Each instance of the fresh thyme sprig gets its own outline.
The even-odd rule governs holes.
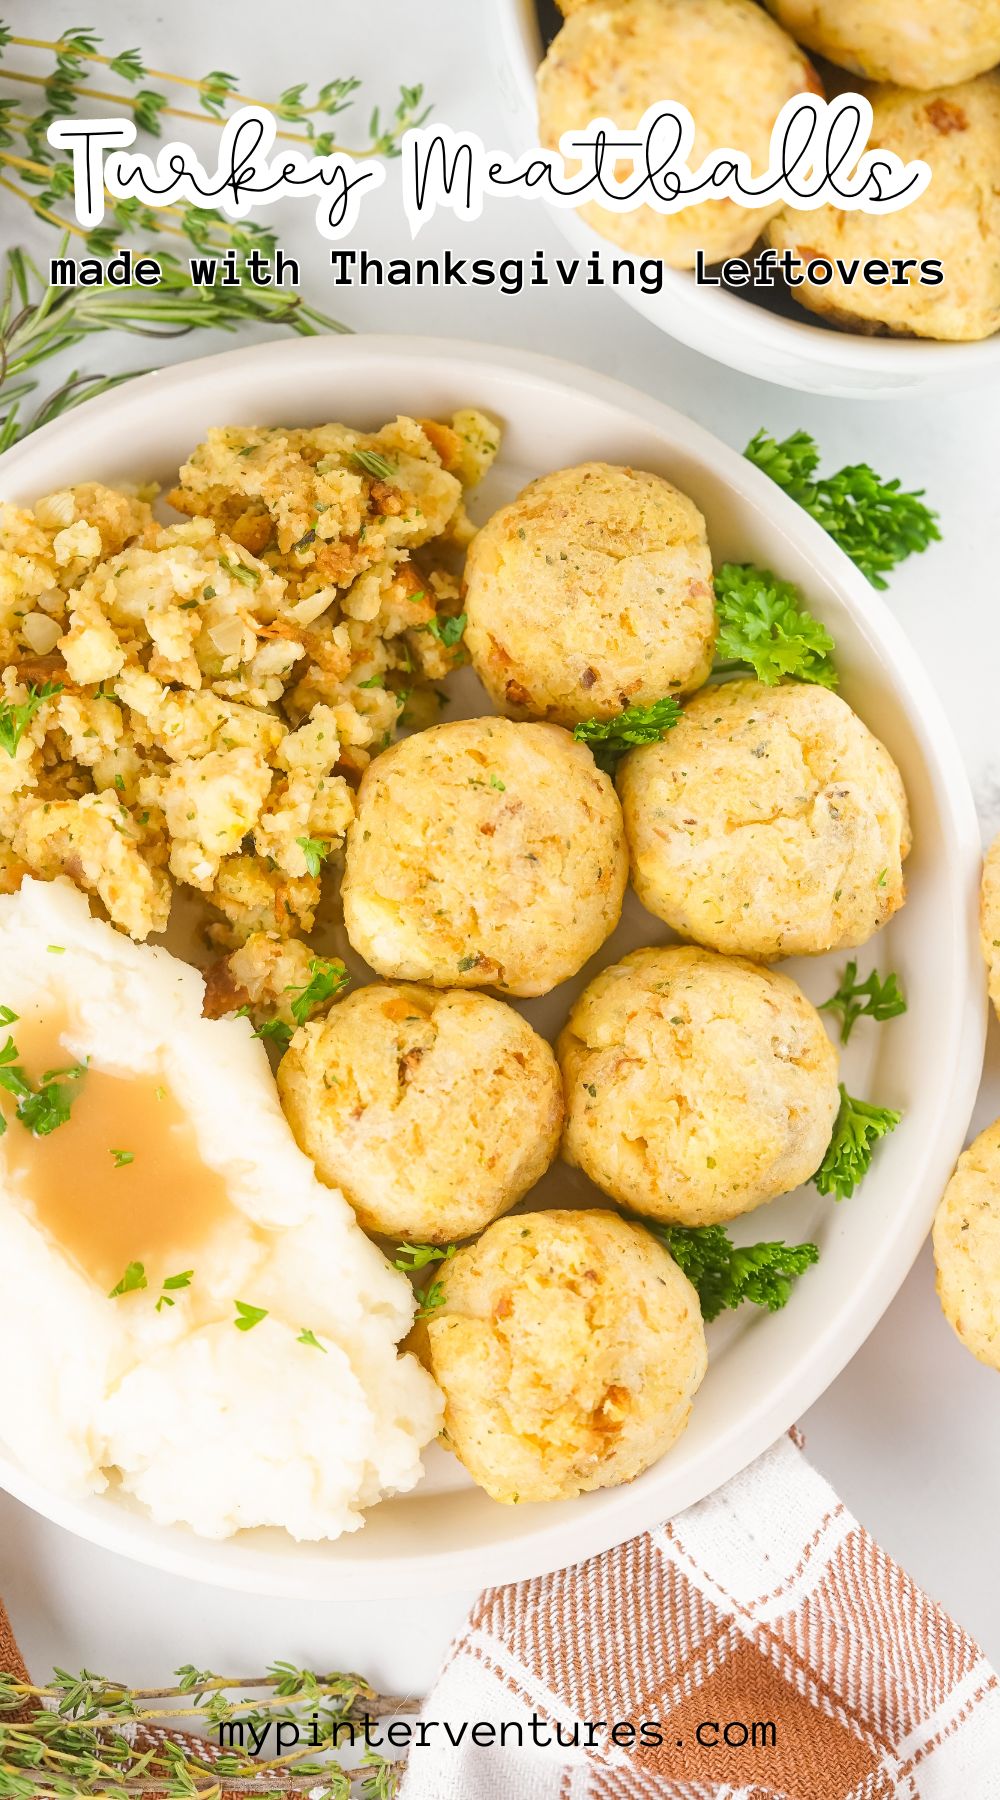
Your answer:
[[[205,326],[232,330],[249,321],[284,326],[305,333],[348,328],[311,308],[292,289],[257,287],[246,281],[247,259],[254,251],[271,257],[276,246],[273,232],[249,220],[229,221],[221,212],[180,203],[154,209],[136,200],[106,196],[106,220],[95,230],[84,229],[70,216],[71,162],[47,143],[47,126],[57,116],[108,112],[109,105],[131,113],[141,133],[156,139],[166,118],[176,117],[219,128],[243,104],[267,104],[284,124],[278,135],[301,143],[310,154],[325,155],[344,150],[356,158],[398,157],[403,134],[427,118],[421,85],[404,85],[393,108],[371,110],[366,139],[349,147],[338,142],[328,123],[354,105],[360,86],[356,77],[336,77],[310,92],[306,83],[293,84],[268,103],[242,93],[235,75],[217,69],[198,79],[147,67],[138,48],[108,53],[90,27],[72,28],[56,40],[17,35],[0,22],[0,186],[62,234],[61,257],[71,238],[92,255],[107,256],[132,242],[138,255],[156,254],[163,276],[157,288],[51,288],[22,250],[6,253],[0,348],[0,450],[73,405],[129,378],[76,371],[29,417],[23,404],[36,385],[30,375],[38,363],[100,330],[116,328],[143,335],[177,335]],[[238,285],[195,288],[188,270],[158,240],[208,252],[235,251]],[[193,94],[198,110],[177,106],[168,90],[147,85],[150,80]],[[49,59],[38,72],[12,64],[11,51]],[[104,69],[122,85],[112,90],[90,84],[88,70]]]
[[[48,285],[34,260],[17,247],[7,253],[0,304],[0,452],[19,437],[100,392],[145,371],[140,369],[117,377],[73,373],[30,419],[23,418],[22,403],[37,386],[33,376],[40,364],[109,329],[152,339],[178,337],[199,329],[236,330],[247,324],[278,325],[302,335],[347,331],[343,324],[311,307],[295,291],[247,285],[195,287],[177,259],[159,254],[163,278],[156,287],[55,287]]]
[[[49,1685],[39,1686],[10,1674],[0,1674],[0,1793],[14,1800],[132,1800],[154,1791],[172,1800],[218,1800],[235,1783],[274,1780],[281,1794],[310,1795],[316,1800],[386,1800],[395,1793],[400,1767],[369,1750],[361,1768],[349,1772],[328,1756],[337,1749],[345,1727],[419,1711],[419,1701],[380,1695],[356,1674],[315,1672],[277,1661],[261,1676],[229,1678],[187,1664],[176,1671],[176,1684],[136,1690],[85,1669],[76,1675],[57,1668]],[[133,1747],[135,1726],[169,1728],[190,1721],[216,1728],[229,1721],[255,1722],[258,1732],[276,1715],[287,1715],[295,1706],[309,1709],[300,1745],[273,1758],[253,1753],[241,1743],[220,1754],[207,1739],[203,1752],[160,1734],[140,1753]],[[248,1709],[246,1695],[254,1693],[253,1710]]]
[[[799,430],[779,442],[762,428],[747,446],[743,454],[788,494],[823,527],[877,589],[886,589],[885,574],[912,554],[921,553],[940,536],[936,514],[923,502],[923,490],[904,492],[898,479],[884,482],[868,464],[848,465],[828,477],[816,477],[821,455],[813,437]]]

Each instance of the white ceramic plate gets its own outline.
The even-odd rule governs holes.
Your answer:
[[[839,1206],[806,1187],[739,1222],[741,1238],[816,1238],[823,1252],[782,1313],[770,1316],[748,1307],[710,1327],[710,1367],[685,1436],[664,1460],[631,1485],[551,1506],[501,1507],[470,1485],[456,1461],[434,1446],[419,1490],[374,1508],[363,1531],[327,1546],[297,1544],[278,1531],[251,1531],[221,1543],[200,1540],[186,1529],[158,1527],[116,1491],[80,1503],[48,1494],[0,1451],[0,1484],[39,1511],[92,1541],[155,1566],[246,1591],[327,1596],[357,1582],[369,1593],[410,1593],[524,1577],[599,1551],[706,1495],[770,1444],[831,1382],[880,1318],[912,1264],[965,1135],[982,1063],[986,1005],[974,925],[980,838],[963,766],[931,683],[884,604],[825,534],[759,472],[692,422],[625,386],[554,360],[469,344],[390,337],[288,340],[165,369],[72,412],[10,452],[0,464],[0,495],[23,503],[72,481],[171,477],[212,423],[306,424],[335,419],[373,428],[398,411],[440,416],[463,404],[479,405],[503,421],[502,455],[477,504],[481,518],[538,473],[594,457],[653,469],[675,481],[705,512],[715,559],[755,560],[798,582],[835,637],[844,695],[888,745],[905,776],[915,827],[908,903],[861,958],[899,971],[909,996],[909,1012],[886,1027],[859,1024],[844,1063],[851,1090],[906,1110],[903,1124],[881,1147],[862,1190]],[[663,942],[669,934],[632,897],[623,924],[588,971],[639,944]],[[524,1012],[550,1036],[559,1028],[587,972]],[[787,965],[817,1001],[833,990],[844,956]],[[597,1196],[579,1174],[556,1165],[539,1197],[571,1204]],[[490,710],[473,675],[447,716]]]
[[[751,302],[729,289],[697,286],[691,273],[665,269],[662,292],[649,296],[622,284],[615,291],[659,328],[695,350],[752,375],[805,391],[849,397],[884,397],[902,392],[1000,380],[1000,334],[977,343],[948,343],[847,333],[811,322],[807,312],[793,318]],[[515,150],[538,144],[535,74],[545,48],[535,0],[498,0],[490,10],[495,68]],[[623,255],[571,212],[558,209],[551,214],[579,254],[598,248]]]

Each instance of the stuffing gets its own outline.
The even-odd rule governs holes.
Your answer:
[[[175,883],[194,890],[215,915],[208,937],[230,951],[257,932],[283,942],[312,927],[320,894],[320,865],[341,846],[354,813],[353,791],[369,762],[405,726],[437,722],[440,682],[463,660],[461,562],[471,532],[464,506],[465,491],[486,472],[498,448],[499,428],[472,408],[445,422],[398,417],[371,435],[335,423],[308,430],[220,427],[191,453],[169,498],[183,519],[164,525],[143,496],[88,483],[43,496],[32,508],[0,506],[0,845],[3,888],[13,890],[26,873],[69,876],[99,900],[112,922],[138,939],[165,930]]]

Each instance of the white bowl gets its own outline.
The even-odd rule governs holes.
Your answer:
[[[623,284],[616,289],[621,298],[662,330],[693,349],[741,371],[803,391],[848,397],[885,397],[899,393],[1000,380],[1000,334],[976,343],[955,343],[853,334],[810,322],[808,313],[793,319],[749,301],[731,289],[697,286],[692,274],[665,268],[662,292],[648,296]],[[494,63],[514,147],[520,151],[538,144],[535,74],[545,49],[535,0],[497,0],[491,11]],[[625,255],[570,211],[553,208],[552,215],[579,255],[597,248]]]
[[[372,1509],[365,1530],[331,1545],[297,1544],[278,1531],[253,1531],[218,1544],[156,1525],[116,1491],[84,1501],[54,1497],[0,1453],[0,1484],[39,1511],[88,1539],[155,1566],[244,1590],[291,1595],[341,1594],[348,1584],[395,1595],[516,1578],[560,1566],[622,1540],[707,1494],[770,1444],[832,1381],[877,1322],[911,1266],[963,1141],[982,1067],[986,1006],[975,919],[980,839],[964,769],[931,683],[884,604],[828,537],[761,473],[686,418],[616,382],[550,359],[469,344],[390,337],[288,340],[164,369],[68,414],[8,453],[0,465],[0,494],[22,503],[74,480],[169,477],[207,428],[216,423],[309,424],[334,418],[373,428],[398,410],[435,416],[472,402],[504,421],[503,451],[478,508],[483,516],[537,473],[593,457],[659,470],[693,496],[706,515],[714,556],[759,561],[800,584],[836,640],[844,694],[892,750],[907,783],[915,829],[908,903],[862,957],[901,972],[910,1010],[888,1026],[858,1025],[844,1066],[851,1090],[906,1109],[903,1124],[881,1146],[862,1190],[839,1206],[807,1187],[740,1222],[742,1237],[817,1238],[823,1255],[773,1317],[748,1306],[710,1328],[710,1368],[685,1435],[666,1458],[631,1485],[551,1506],[500,1507],[472,1487],[455,1461],[434,1446],[420,1489]],[[624,923],[598,960],[609,962],[637,943],[663,942],[668,933],[632,899]],[[832,992],[843,956],[789,964],[814,1000]],[[559,1027],[580,981],[525,1009],[550,1034]],[[582,1177],[560,1166],[546,1179],[545,1198],[584,1199]],[[459,711],[488,711],[475,678],[468,674]]]

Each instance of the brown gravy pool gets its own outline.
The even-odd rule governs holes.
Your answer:
[[[194,1266],[199,1246],[235,1213],[222,1178],[202,1161],[192,1126],[165,1080],[158,1076],[123,1077],[91,1069],[71,1085],[73,1101],[69,1120],[47,1136],[35,1136],[15,1119],[13,1096],[0,1095],[7,1126],[0,1153],[16,1189],[26,1197],[36,1218],[78,1265],[107,1291],[118,1282],[130,1261],[143,1262],[149,1288],[159,1288],[164,1277]],[[47,1070],[68,1067],[75,1059],[59,1041],[67,1019],[24,1015],[0,1031],[0,1044],[12,1035],[25,1073],[35,1086]],[[135,1160],[116,1166],[114,1152],[131,1152]]]

